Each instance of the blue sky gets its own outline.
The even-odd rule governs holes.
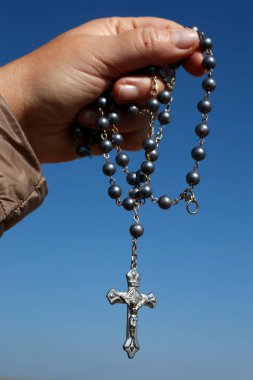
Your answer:
[[[41,208],[3,236],[0,243],[0,376],[65,380],[110,380],[135,378],[149,380],[251,380],[253,376],[253,357],[252,200],[253,194],[252,171],[252,72],[253,50],[251,45],[252,31],[252,4],[248,1],[241,1],[239,7],[236,2],[216,1],[209,3],[201,1],[159,2],[108,2],[96,1],[95,5],[81,1],[45,1],[40,3],[29,1],[10,1],[1,5],[1,50],[0,63],[4,64],[34,49],[60,33],[91,19],[107,16],[156,16],[168,18],[186,25],[196,25],[213,38],[218,65],[215,75],[218,85],[213,97],[213,111],[210,115],[211,134],[206,143],[207,157],[201,165],[201,183],[195,191],[200,203],[200,213],[195,217],[188,216],[183,204],[166,212],[151,205],[141,212],[141,220],[145,228],[145,233],[139,244],[143,292],[154,291],[160,299],[155,310],[141,310],[139,321],[139,338],[141,349],[134,361],[129,361],[121,348],[125,335],[125,307],[120,305],[110,306],[104,296],[111,287],[126,289],[125,274],[129,268],[130,240],[128,231],[132,216],[114,205],[107,195],[107,180],[101,173],[102,157],[63,164],[44,165],[43,170],[48,182],[49,194]],[[194,128],[200,118],[195,106],[202,95],[201,79],[191,77],[180,69],[173,101],[173,122],[166,132],[153,182],[154,193],[176,196],[185,186],[185,174],[193,166],[189,151],[196,143]],[[134,169],[141,160],[141,154],[131,154]]]

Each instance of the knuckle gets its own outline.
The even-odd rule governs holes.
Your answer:
[[[159,32],[156,28],[152,27],[145,27],[139,30],[139,38],[140,48],[145,52],[146,50],[148,54],[150,51],[154,52],[154,53],[159,50],[160,41],[160,37]]]

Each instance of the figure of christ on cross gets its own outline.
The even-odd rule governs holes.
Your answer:
[[[127,305],[127,333],[126,340],[123,346],[124,349],[127,353],[129,358],[134,358],[135,354],[140,348],[137,338],[137,314],[139,310],[142,306],[147,306],[151,308],[154,308],[157,302],[155,295],[152,293],[147,294],[143,294],[139,292],[140,279],[140,275],[134,267],[126,274],[128,285],[128,292],[120,292],[114,289],[112,289],[108,292],[107,297],[110,303],[113,304],[119,303]]]

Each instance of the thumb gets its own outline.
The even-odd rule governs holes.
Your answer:
[[[191,55],[199,47],[199,38],[197,32],[188,28],[170,29],[150,27],[149,26],[128,31],[118,35],[106,36],[108,43],[104,45],[102,61],[110,69],[119,74],[123,74],[149,65],[162,65],[179,61]]]

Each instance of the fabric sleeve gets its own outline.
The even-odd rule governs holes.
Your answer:
[[[21,127],[10,110],[4,99],[0,95],[0,237],[4,231],[10,228],[39,206],[44,199],[47,193],[47,187],[45,179],[42,174],[41,167],[36,156]]]

